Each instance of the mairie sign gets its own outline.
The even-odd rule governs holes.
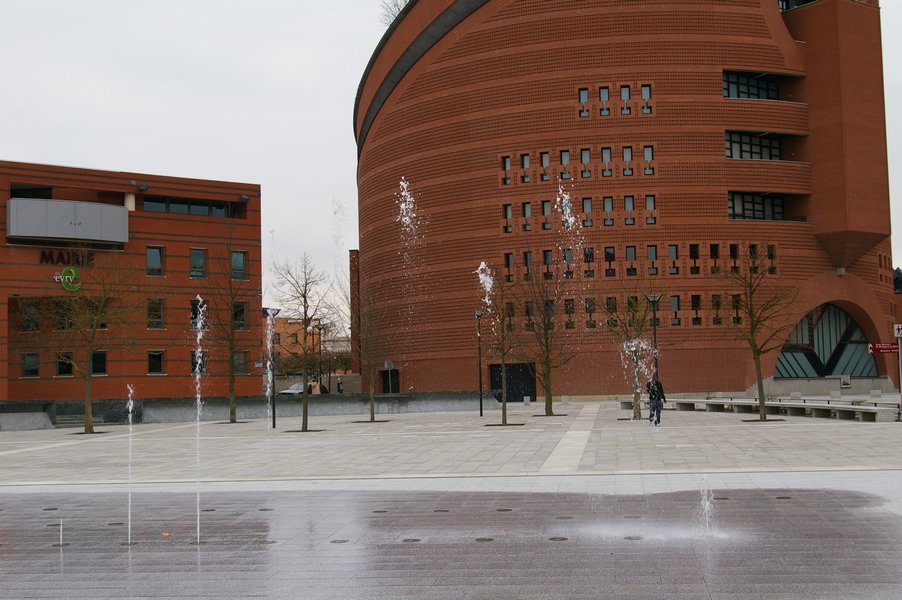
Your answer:
[[[74,292],[81,288],[80,274],[77,268],[73,266],[68,266],[53,275],[53,280],[61,284],[64,290],[70,292]]]

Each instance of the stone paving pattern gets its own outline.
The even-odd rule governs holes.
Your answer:
[[[899,423],[860,423],[798,417],[767,423],[745,422],[755,415],[665,411],[661,428],[633,421],[613,403],[573,403],[556,409],[565,415],[543,418],[541,406],[511,407],[512,427],[485,427],[500,421],[498,412],[392,414],[378,423],[354,423],[359,417],[317,417],[310,422],[316,432],[299,433],[297,419],[281,419],[275,431],[259,420],[235,424],[136,425],[132,437],[132,485],[128,483],[128,427],[107,425],[91,437],[67,430],[0,432],[0,598],[591,598],[762,599],[902,597],[902,462]],[[710,486],[715,498],[710,528],[700,515],[701,490]],[[195,445],[200,431],[200,482],[196,478]],[[129,494],[132,499],[131,546],[127,545]]]

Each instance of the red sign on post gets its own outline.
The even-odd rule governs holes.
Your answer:
[[[868,343],[868,350],[870,354],[898,353],[899,349],[898,343]]]

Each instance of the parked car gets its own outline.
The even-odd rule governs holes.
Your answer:
[[[303,394],[304,390],[304,383],[295,383],[285,389],[276,392],[281,395],[298,395]]]

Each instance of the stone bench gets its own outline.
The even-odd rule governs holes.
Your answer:
[[[669,401],[675,405],[676,410],[681,411],[693,411],[697,409],[697,405],[704,405],[704,410],[708,412],[724,412],[728,406],[733,407],[734,412],[748,413],[753,412],[757,405],[757,401],[753,400],[745,399],[715,398],[708,398],[706,399],[682,399]]]
[[[776,400],[767,403],[768,409],[772,408],[776,410],[785,409],[789,416],[807,416],[810,411],[811,416],[819,418],[836,418],[840,420],[854,420],[858,419],[863,422],[890,422],[895,421],[898,409],[894,406],[876,403],[860,404],[854,404],[849,400],[804,401],[788,401]]]

